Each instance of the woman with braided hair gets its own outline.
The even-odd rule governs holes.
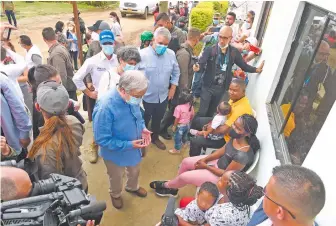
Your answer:
[[[205,219],[208,223],[204,226],[214,226],[218,225],[225,226],[246,226],[249,221],[250,207],[256,203],[258,199],[263,196],[262,187],[258,186],[253,178],[244,172],[240,171],[226,171],[223,175],[218,181],[217,186],[221,194],[223,195],[216,205],[215,205],[208,210],[205,215]]]
[[[253,162],[255,153],[260,147],[259,141],[255,135],[258,127],[257,120],[252,115],[244,114],[237,119],[232,125],[229,134],[231,138],[224,146],[213,153],[209,155],[196,156],[183,159],[183,160],[179,169],[177,177],[169,181],[154,181],[150,183],[150,187],[155,190],[156,194],[160,196],[173,196],[177,195],[178,189],[189,184],[199,186],[207,181],[216,183],[221,176],[227,171],[231,170],[246,171]]]

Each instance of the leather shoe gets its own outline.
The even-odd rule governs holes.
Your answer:
[[[157,147],[158,148],[162,150],[166,150],[166,147],[164,143],[158,139],[154,140],[152,140],[152,143],[156,145]]]
[[[163,132],[159,134],[161,135],[160,136],[166,140],[172,140],[172,136],[167,132]]]
[[[128,192],[138,196],[139,197],[145,197],[147,196],[147,192],[144,188],[140,187],[139,188],[139,189],[135,191],[132,191],[125,188],[126,192]]]
[[[121,209],[123,206],[123,202],[122,197],[116,198],[114,198],[111,196],[112,203],[115,208],[117,209]]]

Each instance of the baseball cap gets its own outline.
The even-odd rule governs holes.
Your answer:
[[[110,25],[106,22],[103,21],[103,20],[100,20],[96,21],[96,23],[89,27],[87,28],[92,31],[103,30],[109,30],[111,29]]]
[[[107,43],[108,42],[112,42],[113,44],[115,39],[113,33],[113,32],[109,30],[106,30],[102,31],[99,35],[99,40],[101,44]]]
[[[64,86],[54,81],[45,81],[40,84],[37,89],[37,102],[43,110],[50,114],[54,115],[58,115],[62,113],[67,109],[69,101],[69,96],[67,91]]]
[[[150,31],[143,31],[145,32],[141,33],[140,39],[142,40],[140,41],[151,41],[153,38],[153,33]]]

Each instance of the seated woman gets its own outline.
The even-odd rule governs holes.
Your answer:
[[[235,121],[229,133],[231,140],[225,145],[210,155],[204,156],[198,156],[186,158],[182,161],[177,177],[169,181],[154,181],[150,183],[150,187],[155,190],[157,195],[162,196],[173,196],[177,195],[178,189],[186,185],[191,184],[198,186],[207,181],[216,183],[221,176],[223,175],[225,171],[234,170],[244,171],[254,162],[254,154],[260,147],[259,141],[255,135],[257,130],[258,124],[256,119],[252,115],[244,114]]]
[[[40,129],[40,133],[34,142],[31,149],[28,154],[28,158],[34,159],[37,166],[37,174],[40,179],[48,179],[51,173],[55,173],[76,178],[82,183],[82,187],[86,192],[88,188],[87,176],[82,167],[82,160],[79,158],[80,154],[79,148],[82,143],[84,131],[83,125],[73,116],[65,114],[69,101],[69,96],[64,86],[54,81],[45,81],[40,84],[37,89],[37,102],[35,105],[36,109],[42,113],[44,120],[44,126]]]
[[[250,207],[257,202],[257,200],[263,196],[263,188],[257,185],[255,180],[250,176],[244,172],[238,171],[235,172],[231,171],[226,171],[223,175],[219,180],[217,184],[218,189],[222,196],[216,205],[215,205],[205,212],[205,219],[207,223],[205,226],[215,225],[228,226],[245,226],[249,223]]]

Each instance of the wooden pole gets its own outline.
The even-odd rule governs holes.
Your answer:
[[[76,1],[72,1],[73,8],[74,20],[75,25],[76,29],[77,42],[78,44],[79,56],[80,64],[83,65],[83,59],[82,42],[82,35],[80,31],[80,26],[78,12],[77,2]]]

